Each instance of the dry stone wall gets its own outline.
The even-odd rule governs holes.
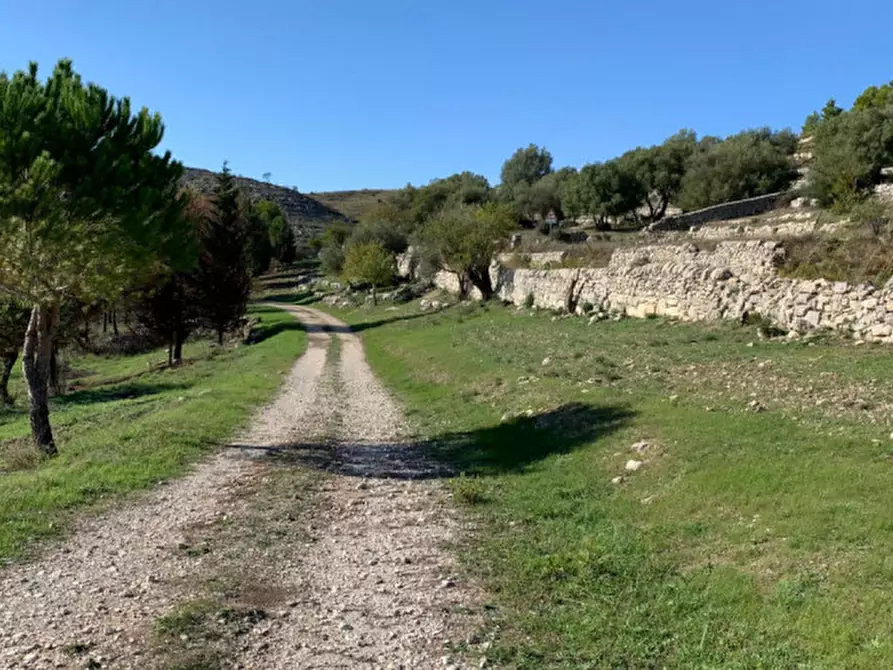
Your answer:
[[[785,192],[778,192],[742,200],[725,203],[675,216],[669,216],[655,222],[647,229],[654,232],[687,230],[693,226],[701,225],[709,222],[744,218],[758,215],[774,209],[778,208],[785,199],[791,197]]]
[[[861,340],[893,342],[893,284],[880,289],[867,284],[854,285],[843,282],[794,280],[780,277],[776,269],[784,254],[781,244],[775,241],[750,240],[741,242],[720,242],[714,251],[703,251],[691,244],[635,247],[615,251],[607,267],[545,270],[507,268],[497,263],[490,268],[497,298],[514,305],[523,306],[531,295],[535,306],[560,310],[566,305],[569,291],[578,307],[590,302],[597,310],[635,317],[664,316],[688,320],[714,321],[721,319],[741,319],[745,313],[759,313],[782,328],[803,333],[826,328],[850,332]],[[452,292],[459,290],[455,275],[440,272],[434,280],[437,285]]]

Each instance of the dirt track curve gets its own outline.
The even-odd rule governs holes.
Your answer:
[[[459,537],[462,522],[453,513],[443,481],[443,472],[407,442],[403,414],[369,369],[359,338],[333,317],[309,308],[277,305],[293,313],[309,331],[308,351],[295,363],[275,401],[260,411],[232,447],[199,464],[189,476],[164,484],[135,502],[98,517],[85,519],[68,539],[46,550],[38,560],[0,570],[0,668],[167,668],[179,652],[201,656],[203,640],[192,641],[189,630],[166,647],[159,643],[158,619],[217,597],[233,607],[214,614],[217,634],[208,637],[219,666],[242,668],[462,668],[483,666],[477,633],[481,628],[480,592],[457,577],[448,545]],[[305,473],[301,490],[282,490],[282,467]],[[469,643],[476,652],[462,656],[451,651],[453,645]]]

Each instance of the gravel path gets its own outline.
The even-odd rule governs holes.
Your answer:
[[[439,469],[407,443],[402,413],[367,366],[360,341],[344,324],[317,310],[280,304],[308,327],[309,349],[294,366],[277,398],[259,413],[233,447],[198,465],[190,476],[164,484],[134,504],[82,522],[72,536],[34,562],[0,570],[0,668],[168,668],[181,651],[194,661],[204,653],[222,668],[405,668],[484,667],[479,637],[481,593],[458,578],[448,544],[459,537],[462,522],[454,515]],[[195,603],[225,602],[209,623],[219,626],[205,650],[190,630],[159,649],[157,619]],[[450,653],[453,644],[470,643],[475,652],[463,656]],[[231,626],[232,612],[241,613],[238,627]],[[339,341],[332,347],[330,331]]]

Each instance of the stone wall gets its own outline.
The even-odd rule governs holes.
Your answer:
[[[714,221],[744,218],[758,215],[779,207],[784,199],[791,196],[785,192],[779,192],[747,199],[725,203],[683,214],[667,217],[653,223],[647,228],[650,232],[687,230],[691,227]]]
[[[745,238],[750,239],[771,239],[804,237],[810,235],[831,235],[840,231],[849,221],[845,220],[821,223],[819,212],[812,210],[785,210],[764,219],[752,219],[734,220],[700,226],[688,232],[672,232],[666,234],[670,240],[674,236],[696,240],[710,240],[714,241]]]
[[[559,309],[564,308],[571,286],[578,309],[588,302],[600,311],[637,317],[665,316],[687,320],[739,319],[746,313],[759,313],[781,327],[801,333],[826,328],[847,331],[859,339],[893,342],[893,284],[880,289],[867,284],[853,285],[842,282],[793,280],[779,277],[776,269],[784,254],[781,244],[773,241],[752,240],[741,242],[720,242],[712,252],[702,251],[692,244],[640,247],[615,251],[607,267],[551,270],[509,269],[495,263],[490,270],[498,298],[518,306],[524,305],[531,295],[537,307]],[[441,273],[434,279],[437,286],[455,292],[459,286],[454,276]]]
[[[513,265],[524,264],[531,268],[543,268],[553,265],[559,265],[567,260],[568,255],[567,251],[548,251],[546,252],[529,252],[527,253],[519,252],[500,254],[497,259],[500,263],[504,264]]]

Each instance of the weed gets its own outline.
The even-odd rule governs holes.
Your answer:
[[[473,477],[469,477],[462,473],[460,477],[450,480],[450,487],[454,497],[463,503],[469,505],[479,505],[487,502],[486,487],[479,478]]]

